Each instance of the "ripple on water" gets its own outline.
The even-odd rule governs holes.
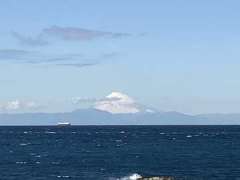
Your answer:
[[[51,162],[51,164],[57,165],[61,163],[59,162]]]
[[[27,162],[23,161],[17,161],[16,164],[27,164]]]

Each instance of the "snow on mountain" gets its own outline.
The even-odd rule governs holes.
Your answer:
[[[100,100],[96,102],[94,108],[98,110],[105,111],[114,114],[133,114],[143,112],[154,112],[154,111],[148,108],[147,109],[143,107],[143,106],[139,104],[132,98],[127,95],[120,92],[112,92],[111,94]]]

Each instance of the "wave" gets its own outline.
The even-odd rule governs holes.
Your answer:
[[[118,180],[136,180],[140,178],[141,178],[143,177],[139,174],[135,173],[133,174],[131,174],[131,175],[119,178],[115,179]]]

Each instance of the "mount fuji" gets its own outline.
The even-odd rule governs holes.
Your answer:
[[[78,109],[71,112],[47,113],[4,113],[0,114],[0,125],[55,125],[59,122],[69,122],[73,125],[223,125],[240,124],[240,114],[215,114],[189,115],[173,111],[171,112],[163,112],[143,105],[137,102],[132,98],[125,94],[118,92],[113,92],[106,97],[96,100],[91,108],[83,109]]]

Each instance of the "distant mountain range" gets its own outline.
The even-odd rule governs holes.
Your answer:
[[[185,114],[176,112],[145,112],[133,113],[117,114],[113,114],[108,112],[95,109],[81,109],[70,112],[60,113],[30,113],[0,114],[0,125],[55,125],[59,122],[69,122],[73,125],[240,125],[240,114],[213,114],[189,115]]]

